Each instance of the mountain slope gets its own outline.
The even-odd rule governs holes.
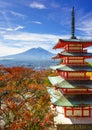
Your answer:
[[[22,61],[20,60],[51,60],[51,58],[54,54],[44,49],[39,47],[40,48],[33,48],[26,51],[22,53],[8,56],[3,57],[3,58],[7,58],[8,60],[8,58],[18,60]]]

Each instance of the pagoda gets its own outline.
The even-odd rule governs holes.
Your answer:
[[[76,38],[75,33],[75,17],[74,8],[73,6],[72,13],[71,31],[71,35],[70,39],[59,39],[58,43],[55,45],[53,49],[59,49],[63,50],[54,57],[52,58],[55,59],[60,59],[60,63],[59,64],[55,66],[53,66],[49,67],[57,73],[57,76],[50,76],[48,77],[52,85],[52,87],[47,87],[48,93],[50,94],[51,100],[52,103],[54,108],[56,108],[57,112],[59,113],[57,117],[55,117],[56,124],[67,124],[67,125],[71,124],[75,124],[80,125],[80,124],[91,125],[92,123],[92,81],[90,78],[90,77],[92,73],[92,68],[89,64],[89,59],[91,59],[92,57],[92,53],[87,52],[87,47],[88,47],[92,46],[92,40],[83,40]],[[90,130],[88,129],[82,129],[85,130]]]

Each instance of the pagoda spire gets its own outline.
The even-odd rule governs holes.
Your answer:
[[[72,9],[72,13],[71,26],[71,39],[76,39],[75,34],[75,15],[74,6]]]

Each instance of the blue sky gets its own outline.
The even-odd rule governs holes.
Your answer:
[[[70,38],[71,32],[71,11],[73,6],[75,7],[76,31],[76,36],[83,39],[92,39],[92,0],[42,0],[0,0],[0,56],[14,54],[22,52],[34,47],[41,47],[50,51],[53,51],[52,48],[57,42],[59,38]]]

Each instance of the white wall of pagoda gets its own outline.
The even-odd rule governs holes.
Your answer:
[[[92,124],[92,109],[88,107],[85,108],[83,112],[80,108],[75,108],[76,110],[75,111],[69,110],[71,111],[67,111],[67,116],[64,115],[65,110],[64,109],[63,107],[57,107],[59,106],[56,107],[57,115],[54,119],[55,124]],[[78,109],[80,110],[77,110]]]

